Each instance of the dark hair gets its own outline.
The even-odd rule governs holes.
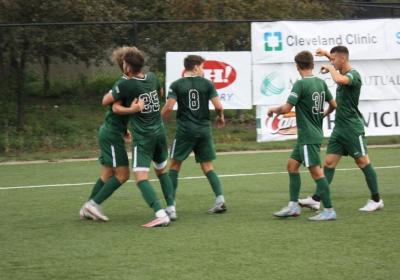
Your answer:
[[[349,56],[349,52],[347,47],[343,46],[337,46],[333,47],[330,51],[331,55],[333,53],[339,53],[344,54],[348,57]]]
[[[294,59],[299,68],[303,70],[308,69],[313,69],[314,67],[314,61],[312,53],[308,51],[302,51],[296,55]]]
[[[196,66],[194,65],[200,65],[206,60],[202,57],[197,55],[188,55],[184,60],[184,64],[185,70],[194,70],[192,69]]]
[[[144,65],[144,61],[145,61],[143,52],[136,48],[130,48],[125,52],[124,57],[125,62],[131,66],[132,70],[133,73],[137,73],[140,72]]]

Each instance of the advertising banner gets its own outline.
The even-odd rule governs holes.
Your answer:
[[[267,63],[275,63],[292,62],[295,55],[302,50],[309,50],[313,52],[320,47],[328,50],[337,45],[344,45],[348,47],[351,60],[398,59],[400,58],[400,19],[375,19],[371,20],[352,20],[330,21],[284,21],[257,23],[252,23],[252,55],[254,64]]]
[[[355,61],[351,62],[352,67],[360,73],[362,81],[360,100],[385,100],[400,99],[400,59],[395,60],[377,60]],[[254,105],[270,105],[285,103],[295,81],[301,78],[296,68],[295,63],[281,63],[279,64],[263,64],[253,65],[253,101]],[[331,79],[331,74],[321,74],[318,72],[323,62],[317,62],[315,66],[314,74],[320,78],[325,80],[331,93],[335,96],[337,84]]]
[[[204,77],[212,81],[216,88],[219,96],[223,105],[224,109],[252,109],[251,72],[251,52],[167,52],[166,57],[166,91],[168,92],[169,87],[173,81],[177,80],[183,76],[184,68],[183,62],[185,57],[190,54],[199,55],[206,59],[204,66]]]
[[[400,100],[382,100],[380,101],[360,101],[359,108],[363,116],[366,135],[371,136],[396,135],[400,135]],[[257,142],[274,141],[279,141],[297,138],[297,130],[295,114],[293,111],[285,115],[273,116],[272,118],[268,118],[267,114],[268,106],[256,106],[257,126]],[[329,137],[334,127],[335,111],[332,114],[324,119],[323,129],[325,137]]]

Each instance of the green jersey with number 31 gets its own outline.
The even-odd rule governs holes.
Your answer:
[[[158,95],[161,86],[158,79],[154,73],[149,72],[142,79],[134,77],[119,84],[113,88],[112,93],[113,97],[116,101],[121,100],[124,107],[129,107],[133,100],[137,98],[144,100],[144,109],[140,112],[129,115],[132,123],[132,130],[135,135],[145,135],[157,133],[159,130],[163,129],[163,123],[160,114],[160,105]]]
[[[309,76],[295,82],[293,86],[292,90],[286,102],[296,107],[296,119],[297,125],[298,143],[303,144],[321,144],[323,137],[323,133],[322,129],[324,109],[324,103],[332,100],[332,96],[325,82],[320,78],[313,76]]]

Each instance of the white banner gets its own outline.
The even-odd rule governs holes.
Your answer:
[[[359,107],[364,119],[365,131],[367,136],[400,135],[400,100],[386,100],[381,101],[361,101]],[[279,141],[297,138],[297,129],[295,115],[293,111],[286,115],[274,116],[272,118],[268,118],[267,114],[268,106],[256,106],[257,126],[257,142],[274,141]],[[323,129],[325,137],[329,137],[334,126],[335,112],[332,113],[332,114],[324,119]]]
[[[371,20],[355,20],[333,21],[285,21],[258,23],[252,23],[252,52],[254,64],[265,63],[274,63],[293,62],[294,56],[299,52],[303,50],[309,50],[313,52],[319,47],[329,50],[336,45],[344,45],[349,48],[350,56],[350,60],[398,59],[400,58],[400,19],[375,19]]]
[[[199,55],[206,59],[204,66],[204,76],[213,82],[223,105],[224,109],[252,109],[251,72],[251,52],[167,52],[166,57],[166,88],[167,92],[172,82],[182,77],[184,69],[183,62],[185,57],[190,54],[194,54]]]
[[[360,100],[387,100],[400,99],[400,59],[396,60],[381,60],[355,61],[351,62],[352,67],[360,73],[362,81]],[[283,63],[281,64],[263,64],[253,65],[253,103],[256,105],[269,105],[285,103],[295,81],[301,78],[296,68],[294,63]],[[337,84],[331,78],[331,74],[320,74],[319,71],[322,62],[317,62],[315,66],[314,74],[320,78],[325,80],[333,96],[335,96]]]

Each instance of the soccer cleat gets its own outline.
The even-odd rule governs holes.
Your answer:
[[[171,221],[176,221],[177,219],[177,215],[176,210],[174,206],[168,206],[165,210],[165,211],[169,217]]]
[[[289,202],[288,206],[285,207],[280,210],[280,211],[273,213],[274,216],[279,217],[296,217],[300,215],[301,213],[301,209],[297,203],[293,202]]]
[[[97,219],[101,220],[106,222],[110,220],[109,219],[106,215],[105,216],[102,212],[100,205],[91,200],[89,202],[85,203],[84,207],[84,211],[91,215]]]
[[[80,219],[96,220],[96,217],[87,212],[84,208],[84,207],[83,205],[79,212]]]
[[[147,228],[158,227],[165,227],[169,225],[170,223],[170,219],[168,215],[161,217],[157,217],[153,220],[146,224],[142,225],[142,226]]]
[[[384,207],[384,203],[382,199],[379,200],[379,202],[376,202],[370,199],[371,200],[368,200],[366,205],[363,207],[359,209],[359,211],[368,212],[372,212],[383,208]]]
[[[217,213],[223,213],[228,210],[227,209],[226,204],[223,202],[219,202],[221,203],[216,203],[214,207],[208,210],[208,213],[212,214]]]
[[[306,198],[302,199],[298,199],[298,202],[301,207],[305,207],[309,208],[313,210],[319,210],[320,206],[320,202],[313,199],[313,198],[309,196]]]
[[[329,210],[325,209],[318,214],[314,216],[308,218],[308,220],[313,221],[324,221],[335,220],[337,219],[335,210]]]

